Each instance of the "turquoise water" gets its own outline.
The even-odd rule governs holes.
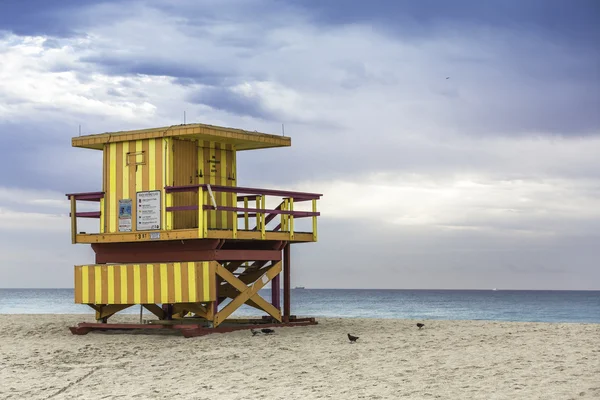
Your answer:
[[[296,289],[292,291],[292,314],[300,316],[361,317],[413,319],[479,320],[549,322],[575,322],[600,323],[600,291],[541,291],[413,290],[370,290],[348,289],[341,290],[319,289]],[[73,304],[73,289],[0,289],[0,313],[7,314],[49,313],[68,314],[91,314],[92,310],[88,306]],[[235,312],[233,316],[259,315],[255,309],[245,306]],[[135,314],[139,313],[139,307],[135,306],[122,313]],[[270,301],[270,290],[262,290],[260,295]]]

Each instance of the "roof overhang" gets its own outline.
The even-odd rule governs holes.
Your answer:
[[[83,148],[102,150],[106,143],[110,143],[157,138],[166,138],[170,137],[175,138],[212,141],[234,145],[237,151],[291,146],[291,138],[287,137],[224,127],[202,124],[188,124],[174,126],[139,130],[112,132],[82,136],[72,138],[72,146]]]

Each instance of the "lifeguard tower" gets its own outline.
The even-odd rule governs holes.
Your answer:
[[[186,337],[253,327],[288,326],[315,324],[314,318],[297,318],[290,314],[290,245],[317,241],[317,204],[320,194],[242,187],[237,186],[237,152],[251,150],[290,146],[291,138],[203,124],[190,124],[162,128],[106,133],[72,138],[73,147],[103,151],[103,171],[102,192],[67,194],[71,205],[71,235],[73,244],[90,244],[95,254],[95,264],[75,266],[75,303],[89,305],[95,312],[97,323],[82,323],[70,328],[73,334],[87,334],[90,330],[155,328],[179,329]],[[112,315],[135,305],[140,305],[158,318],[139,324],[114,324],[107,322]],[[265,315],[258,319],[230,319],[231,314],[245,303]],[[78,218],[99,218],[98,233],[78,232]],[[78,201],[99,202],[99,211],[78,212]],[[266,301],[258,292],[271,282],[271,301]],[[283,272],[283,313],[280,297]],[[303,222],[308,227],[302,231],[297,229]]]

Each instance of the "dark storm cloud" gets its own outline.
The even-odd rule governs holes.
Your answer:
[[[0,31],[7,31],[19,35],[40,35],[60,37],[70,37],[78,34],[86,27],[81,27],[81,21],[73,17],[80,11],[89,7],[102,4],[119,3],[125,6],[128,0],[61,0],[57,1],[39,0],[1,0],[0,5]]]
[[[217,110],[220,110],[241,116],[249,116],[264,119],[274,119],[274,114],[264,108],[262,101],[259,97],[251,97],[235,92],[229,88],[215,87],[206,87],[199,90],[190,96],[188,100],[193,103],[205,105]]]
[[[135,56],[127,57],[125,56],[117,57],[100,54],[91,56],[82,57],[80,61],[94,65],[100,68],[106,73],[110,75],[136,75],[165,76],[177,78],[177,83],[181,83],[185,85],[196,84],[214,85],[224,83],[229,77],[229,74],[184,60],[179,61],[161,60],[158,55],[156,58],[140,59]]]
[[[341,24],[365,22],[404,34],[417,35],[430,35],[436,33],[434,28],[444,24],[482,26],[513,30],[533,30],[576,45],[583,43],[595,46],[600,38],[600,2],[593,0],[574,1],[570,0],[508,0],[496,1],[462,0],[451,1],[435,0],[378,0],[367,2],[349,2],[345,0],[292,0],[292,4],[302,8],[322,24]]]

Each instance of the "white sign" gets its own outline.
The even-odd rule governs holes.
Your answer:
[[[157,230],[161,229],[161,193],[160,189],[155,191],[137,192],[136,197],[136,211],[137,231],[153,230]]]
[[[119,232],[131,232],[132,228],[132,220],[131,216],[132,204],[132,199],[120,199],[118,202],[119,207],[118,220],[118,228]]]

